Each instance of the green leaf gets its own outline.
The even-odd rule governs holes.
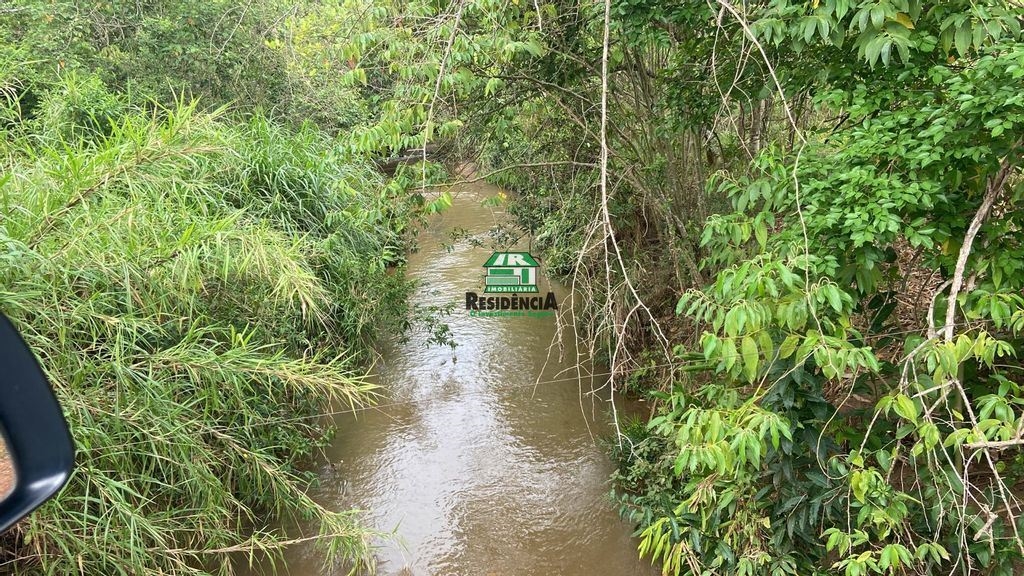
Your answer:
[[[890,467],[892,460],[890,452],[886,450],[878,450],[875,455],[878,462],[883,471],[888,471]]]
[[[766,247],[768,235],[767,228],[763,222],[757,222],[754,226],[754,232],[756,240],[759,246],[763,249]]]
[[[867,491],[869,487],[869,482],[864,472],[860,471],[854,471],[851,475],[850,486],[853,493],[858,502],[865,503]]]
[[[484,93],[485,96],[490,96],[496,94],[499,89],[503,86],[504,82],[501,78],[490,78],[487,82],[485,86]]]
[[[955,32],[953,26],[949,26],[942,30],[939,36],[939,40],[944,54],[949,54],[953,44]]]
[[[962,56],[966,56],[968,54],[972,40],[972,29],[968,23],[963,23],[957,30],[955,34],[955,42],[958,53]]]
[[[884,22],[885,18],[885,13],[884,9],[880,6],[874,6],[870,11],[871,22],[873,27],[877,29],[881,27]]]
[[[917,407],[914,401],[904,394],[900,394],[895,397],[893,407],[898,415],[911,422],[916,422],[919,416]]]
[[[741,348],[743,359],[743,366],[744,374],[748,382],[753,382],[756,376],[758,367],[758,358],[759,360],[758,349],[755,341],[751,336],[746,336],[742,339]]]
[[[733,338],[727,338],[722,340],[722,349],[721,356],[724,366],[727,371],[731,371],[731,370],[737,359],[737,352]]]
[[[831,285],[824,286],[824,292],[827,299],[832,308],[838,313],[842,312],[842,301],[839,289]]]
[[[792,356],[796,349],[800,339],[797,335],[788,335],[779,348],[779,356],[784,359]]]

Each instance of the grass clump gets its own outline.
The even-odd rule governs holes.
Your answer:
[[[332,406],[362,404],[372,397],[373,387],[353,374],[353,357],[375,330],[368,318],[388,311],[398,318],[407,288],[403,280],[387,271],[400,254],[401,214],[393,210],[384,185],[366,164],[340,156],[313,128],[291,133],[259,118],[238,126],[217,113],[200,113],[191,105],[146,111],[129,106],[100,125],[86,123],[87,130],[42,129],[8,132],[0,191],[0,309],[12,318],[40,359],[63,404],[78,448],[77,468],[63,493],[2,538],[0,571],[30,574],[183,574],[230,573],[232,552],[275,549],[284,536],[260,529],[265,513],[317,520],[332,559],[366,562],[369,534],[352,514],[327,511],[303,493],[310,479],[295,467],[325,439],[317,414]]]

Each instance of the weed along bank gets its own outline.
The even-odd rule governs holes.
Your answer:
[[[483,265],[485,271],[483,295],[470,291],[465,293],[465,306],[471,317],[551,317],[558,308],[557,298],[554,292],[550,291],[541,296],[538,285],[539,262],[528,252],[494,252]]]

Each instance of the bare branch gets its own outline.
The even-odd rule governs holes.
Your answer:
[[[1009,175],[1019,159],[1014,153],[1021,145],[1022,140],[1018,140],[1011,148],[1011,151],[1003,161],[997,174],[989,178],[982,203],[969,226],[959,253],[955,268],[949,295],[945,323],[944,339],[948,342],[953,340],[957,300],[963,281],[967,260],[972,250],[974,240],[983,223],[988,216],[995,201],[1003,190]]]

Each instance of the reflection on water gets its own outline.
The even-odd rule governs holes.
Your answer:
[[[426,346],[420,336],[387,348],[375,371],[386,396],[380,408],[340,418],[336,440],[328,449],[315,499],[333,509],[366,509],[366,523],[384,532],[397,528],[397,542],[380,542],[378,569],[379,574],[485,576],[621,576],[652,573],[637,558],[630,527],[620,520],[608,495],[611,467],[598,438],[608,433],[605,396],[584,394],[602,382],[577,379],[576,364],[588,365],[586,356],[577,352],[570,334],[557,342],[554,318],[470,318],[463,307],[465,291],[482,291],[484,262],[490,254],[486,234],[504,215],[480,203],[498,190],[486,184],[461,185],[452,208],[436,218],[418,240],[422,249],[410,257],[409,273],[422,281],[422,288],[414,297],[418,305],[457,305],[447,322],[459,347]],[[312,546],[291,549],[285,573],[304,576],[324,574],[322,562]],[[459,227],[484,240],[483,248],[463,239],[450,250],[441,245]],[[563,301],[565,289],[551,286]]]

